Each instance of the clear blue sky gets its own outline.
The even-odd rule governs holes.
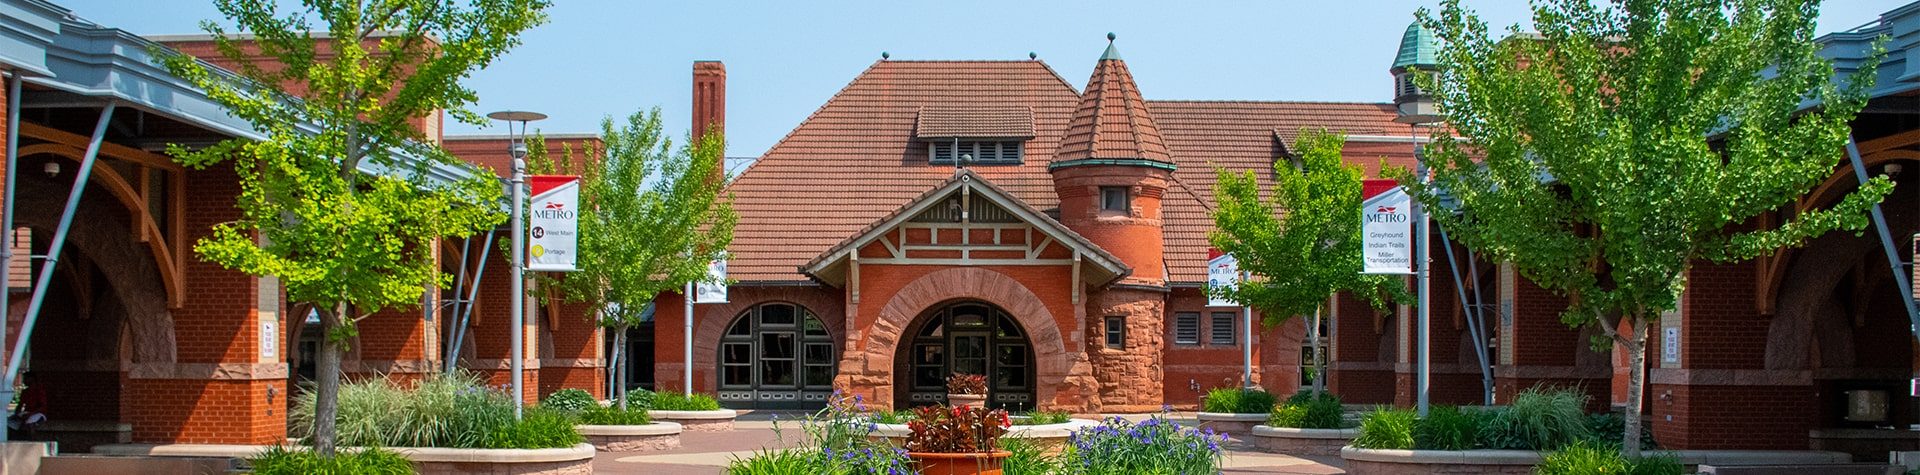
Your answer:
[[[1077,87],[1083,86],[1111,31],[1118,35],[1118,45],[1146,96],[1152,99],[1390,101],[1391,80],[1386,70],[1415,9],[1437,1],[1396,0],[1179,2],[1144,0],[1072,1],[924,1],[912,0],[807,2],[557,0],[549,23],[526,34],[525,44],[470,80],[482,98],[476,110],[524,109],[548,113],[552,118],[534,125],[547,133],[596,132],[601,118],[659,106],[677,136],[688,128],[692,60],[724,60],[728,70],[729,156],[759,156],[887,50],[896,59],[1024,59],[1031,50]],[[185,0],[53,0],[91,21],[145,35],[201,32],[196,23],[218,16],[209,2]],[[1863,25],[1905,2],[1892,0],[1827,0],[1820,23],[1821,34]],[[1495,27],[1526,21],[1526,3],[1518,0],[1465,0]],[[504,133],[504,127],[450,124],[449,134]]]

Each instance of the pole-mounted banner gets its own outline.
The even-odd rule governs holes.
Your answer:
[[[1233,307],[1239,304],[1219,294],[1219,290],[1237,285],[1240,278],[1240,274],[1236,258],[1217,249],[1209,248],[1207,295],[1209,307]]]
[[[576,271],[578,221],[580,210],[578,195],[579,189],[579,177],[571,175],[536,175],[528,177],[532,195],[528,233],[529,241],[527,269],[535,271],[564,272]]]
[[[727,256],[723,253],[716,259],[710,262],[708,268],[708,278],[704,281],[697,283],[695,293],[694,303],[727,303],[728,295],[728,288],[726,283],[727,275]]]
[[[1393,180],[1366,180],[1363,184],[1363,202],[1361,208],[1364,274],[1413,274],[1414,233],[1411,228],[1413,207],[1410,195]]]

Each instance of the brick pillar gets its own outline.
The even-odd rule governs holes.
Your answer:
[[[1496,404],[1509,403],[1515,394],[1537,385],[1577,388],[1589,394],[1589,411],[1598,411],[1606,408],[1610,399],[1611,381],[1610,355],[1591,350],[1591,336],[1597,333],[1589,327],[1574,329],[1560,322],[1560,316],[1566,307],[1567,300],[1523,278],[1511,264],[1501,264],[1498,273],[1498,363],[1495,368]]]
[[[592,306],[582,303],[555,303],[550,306],[552,312],[547,320],[547,330],[541,340],[539,393],[544,396],[565,388],[583,389],[597,397],[605,397],[606,383],[602,338],[604,332],[595,322]]]
[[[1329,353],[1327,389],[1348,404],[1392,404],[1395,398],[1394,364],[1397,357],[1398,321],[1393,312],[1377,310],[1364,301],[1346,293],[1337,294],[1329,316],[1329,338],[1331,345]]]
[[[1655,327],[1646,355],[1652,365],[1644,400],[1657,442],[1669,449],[1748,449],[1807,450],[1807,436],[1816,414],[1815,385],[1810,371],[1804,368],[1768,369],[1769,318],[1755,311],[1755,263],[1715,264],[1696,262],[1688,276],[1689,286],[1676,311],[1666,313]],[[1670,334],[1678,337],[1670,354],[1664,338]],[[1905,340],[1903,321],[1895,331]]]
[[[285,400],[288,394],[282,305],[277,279],[253,277],[195,258],[185,258],[184,303],[171,312],[177,353],[175,362],[144,361],[136,356],[126,382],[121,405],[133,427],[134,442],[170,443],[261,444],[281,443],[286,435]],[[190,243],[210,234],[212,225],[240,218],[234,203],[240,187],[229,163],[204,170],[187,171],[184,175],[189,196],[184,197],[187,239]]]

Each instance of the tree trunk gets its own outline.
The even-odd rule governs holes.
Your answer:
[[[335,329],[342,325],[347,306],[343,303],[328,311],[319,311],[321,339],[316,364],[316,393],[312,441],[315,452],[323,457],[332,457],[335,453],[341,354],[340,343],[334,337]]]
[[[1623,415],[1624,429],[1621,444],[1623,455],[1631,459],[1638,459],[1641,454],[1640,437],[1642,420],[1644,387],[1646,375],[1645,362],[1645,350],[1646,320],[1638,315],[1631,317],[1628,334],[1624,335],[1624,349],[1628,352],[1629,376],[1626,414]]]
[[[615,327],[613,339],[615,343],[614,356],[612,367],[614,372],[610,380],[614,382],[615,391],[611,396],[615,398],[615,402],[622,411],[628,410],[626,394],[627,390],[625,379],[626,372],[625,363],[628,356],[625,350],[626,343],[627,325],[622,324]]]
[[[1308,331],[1309,339],[1309,354],[1314,372],[1314,378],[1312,387],[1313,395],[1317,397],[1325,393],[1325,381],[1327,376],[1323,358],[1321,358],[1320,339],[1320,331],[1323,314],[1322,308],[1325,304],[1316,306]]]

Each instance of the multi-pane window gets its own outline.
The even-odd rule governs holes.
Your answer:
[[[1130,199],[1128,187],[1100,187],[1101,210],[1106,211],[1113,211],[1126,212],[1130,211]]]
[[[1210,331],[1210,345],[1236,345],[1236,334],[1235,322],[1238,314],[1234,312],[1215,312],[1211,314]]]
[[[831,338],[822,322],[805,308],[783,303],[771,303],[754,307],[738,316],[723,335],[720,345],[720,383],[723,388],[785,389],[824,388],[831,385],[836,366]]]
[[[973,140],[943,141],[929,141],[929,162],[939,164],[956,164],[960,158],[966,158],[966,164],[1016,164],[1021,162],[1023,153],[1023,142],[1015,140]]]
[[[1117,349],[1122,349],[1125,344],[1125,326],[1124,317],[1120,316],[1109,316],[1105,318],[1105,343],[1108,348]]]
[[[1200,345],[1200,314],[1196,312],[1180,312],[1175,314],[1173,341],[1176,345]]]

